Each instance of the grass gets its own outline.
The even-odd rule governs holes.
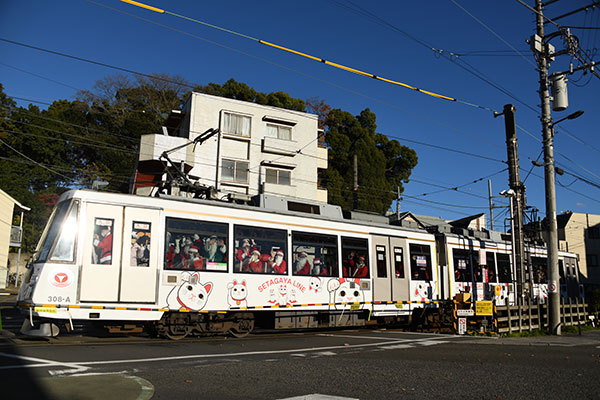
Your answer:
[[[526,330],[522,332],[505,333],[500,336],[504,337],[534,337],[547,336],[550,334],[545,330],[534,329],[531,331]],[[577,334],[580,332],[578,326],[565,326],[563,325],[561,329],[561,334]],[[581,332],[599,330],[599,327],[593,327],[590,325],[580,325]]]

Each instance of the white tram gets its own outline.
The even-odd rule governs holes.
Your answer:
[[[493,300],[496,305],[515,304],[517,274],[514,268],[511,241],[498,232],[494,232],[492,238],[483,238],[449,233],[437,235],[440,264],[446,263],[449,272],[443,275],[448,277],[444,292],[449,294],[443,297],[452,298],[457,294],[467,292],[471,294],[474,301]],[[535,303],[543,304],[547,301],[548,293],[547,270],[547,249],[526,243],[524,258],[524,286],[525,296]],[[583,297],[583,286],[579,282],[578,255],[559,250],[558,257],[561,282],[560,293],[563,298]]]
[[[510,267],[508,244],[465,245],[464,238],[438,234],[381,223],[344,219],[341,215],[328,217],[315,206],[310,214],[170,196],[152,197],[75,190],[64,193],[60,198],[41,239],[18,296],[18,304],[29,315],[21,331],[33,335],[56,335],[62,322],[69,330],[75,320],[97,320],[117,331],[143,326],[162,336],[180,338],[192,333],[217,333],[248,334],[256,324],[273,328],[302,328],[364,325],[371,321],[407,320],[414,310],[434,310],[440,300],[453,298],[459,292],[470,291],[479,299],[493,299],[499,301],[509,295]],[[480,271],[459,279],[464,268],[473,271],[473,255],[463,250],[496,245],[492,253],[493,263],[487,262],[486,281]],[[487,288],[480,294],[480,281]]]
[[[160,335],[180,337],[192,332],[228,332],[243,334],[253,329],[255,321],[271,320],[274,327],[308,327],[364,324],[368,318],[408,316],[413,308],[433,305],[438,298],[439,286],[434,235],[419,231],[303,214],[296,212],[276,212],[253,207],[204,200],[146,197],[78,190],[67,192],[61,196],[43,235],[18,297],[18,305],[25,308],[30,316],[23,329],[31,334],[57,334],[56,323],[92,319],[113,322],[150,322]],[[37,319],[44,321],[39,329],[33,328]]]

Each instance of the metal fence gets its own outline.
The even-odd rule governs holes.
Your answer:
[[[497,306],[495,309],[495,323],[498,333],[511,333],[516,332],[531,331],[535,329],[543,330],[548,328],[548,304],[533,304],[529,301],[526,305],[513,305]],[[585,325],[589,322],[598,321],[598,312],[592,313],[588,311],[588,304],[578,298],[565,300],[561,298],[561,305],[560,309],[561,317],[561,322],[563,326],[578,326]]]

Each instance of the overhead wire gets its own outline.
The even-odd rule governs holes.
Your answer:
[[[438,121],[426,116],[409,111],[398,106],[382,100],[345,87],[334,83],[305,73],[254,55],[232,48],[168,26],[128,13],[94,2],[90,0],[85,0],[115,11],[167,29],[172,30],[209,43],[238,53],[267,63],[275,66],[298,74],[336,88],[379,103],[428,122],[432,124],[440,126],[455,132],[489,144],[496,147],[502,147],[479,136],[473,135],[442,122]],[[4,41],[13,44],[56,55],[94,64],[98,64],[98,62],[91,60],[66,54],[6,39],[0,37],[0,41]],[[170,83],[179,84],[183,86],[194,88],[194,86],[170,80],[108,64],[100,63],[105,67],[128,72],[133,74],[152,78]]]
[[[250,40],[286,52],[328,65],[329,66],[347,71],[356,74],[388,83],[425,94],[435,98],[461,103],[465,105],[493,112],[494,110],[488,107],[479,105],[456,98],[427,90],[418,88],[412,85],[380,76],[354,68],[337,63],[299,51],[244,34],[212,24],[193,18],[185,16],[166,10],[150,6],[136,1],[128,0],[120,0],[120,1],[161,14],[166,14],[215,29]]]
[[[14,152],[37,165],[53,173],[54,174],[64,178],[67,179],[67,182],[71,182],[73,179],[56,171],[37,162],[8,144],[1,139],[0,140],[0,144],[1,144],[9,148]]]

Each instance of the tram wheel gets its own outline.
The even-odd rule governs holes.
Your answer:
[[[246,336],[251,333],[254,328],[255,322],[252,316],[245,315],[244,317],[236,321],[235,325],[228,331],[231,335],[237,338],[241,338]]]
[[[184,330],[178,330],[177,332],[173,332],[171,329],[165,330],[167,331],[163,334],[168,338],[172,340],[180,340],[184,338],[190,333],[190,329],[189,328]]]

